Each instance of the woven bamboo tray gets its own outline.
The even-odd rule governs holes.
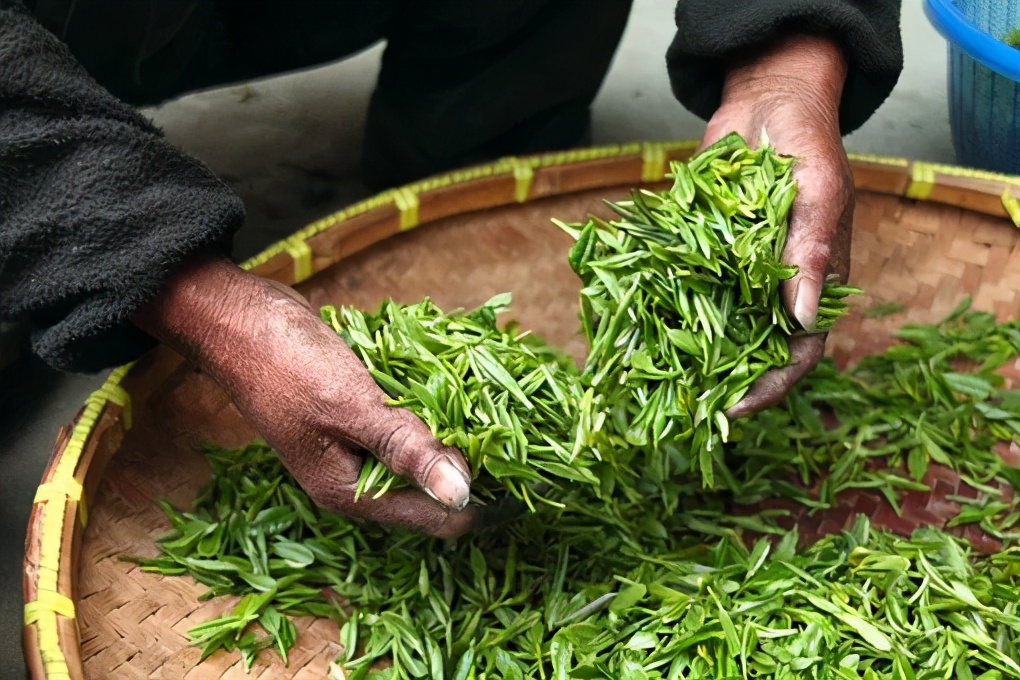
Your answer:
[[[24,575],[26,657],[34,678],[50,680],[128,678],[322,678],[338,649],[336,627],[327,621],[299,621],[299,638],[288,669],[271,653],[263,653],[247,677],[236,654],[217,653],[199,665],[199,651],[187,645],[187,629],[229,609],[231,601],[196,602],[204,588],[187,579],[145,574],[119,556],[156,554],[154,538],[170,528],[156,502],[162,496],[179,506],[189,504],[209,471],[193,446],[210,441],[229,446],[243,444],[254,436],[220,390],[166,349],[158,349],[132,365],[116,370],[59,435],[34,502],[28,533]],[[577,280],[565,261],[570,239],[549,223],[552,216],[570,221],[606,211],[602,198],[622,198],[635,185],[662,186],[669,160],[688,157],[694,142],[610,147],[515,159],[432,179],[380,195],[313,224],[244,264],[262,276],[293,284],[315,304],[338,303],[374,307],[386,296],[409,303],[429,294],[442,308],[471,307],[499,292],[512,291],[518,321],[581,357],[586,347],[577,333]],[[851,315],[831,335],[827,350],[841,365],[888,345],[891,330],[909,321],[932,322],[947,314],[965,294],[973,294],[975,307],[1013,316],[1020,293],[1020,179],[896,159],[854,157],[857,188],[852,282],[876,296],[861,303],[900,302],[909,311],[877,320]],[[877,525],[905,533],[922,524],[941,525],[959,509],[945,496],[974,494],[950,470],[933,468],[928,479],[933,491],[904,498],[901,518],[876,495],[861,492],[842,498],[840,508],[798,522],[806,535],[839,531],[857,511],[868,513]],[[995,543],[978,534],[968,536],[979,549],[995,550]]]

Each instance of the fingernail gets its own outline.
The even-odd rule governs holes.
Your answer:
[[[435,464],[429,474],[424,490],[433,498],[439,502],[455,510],[461,510],[467,505],[470,495],[470,483],[461,470],[451,461],[447,458],[443,458]]]
[[[821,286],[818,282],[808,279],[799,281],[794,298],[794,317],[806,331],[814,331],[817,324],[817,311],[821,293]]]

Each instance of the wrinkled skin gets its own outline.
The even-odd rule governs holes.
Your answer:
[[[727,75],[721,106],[708,123],[702,142],[703,147],[734,131],[756,146],[764,129],[773,147],[781,154],[798,157],[793,172],[799,192],[792,208],[789,234],[782,260],[799,268],[797,275],[782,284],[781,294],[788,311],[808,331],[791,340],[791,364],[760,377],[741,402],[730,409],[729,415],[736,418],[778,404],[796,382],[818,363],[824,353],[825,335],[809,333],[814,329],[822,285],[831,274],[844,283],[849,273],[854,191],[853,174],[840,136],[838,110],[846,72],[845,58],[836,42],[823,37],[795,35],[785,37],[762,51],[733,65]]]
[[[183,354],[223,387],[252,426],[277,450],[285,466],[317,505],[348,517],[404,527],[440,537],[458,536],[481,525],[481,509],[468,505],[470,477],[465,459],[458,451],[437,442],[423,422],[410,412],[386,405],[385,395],[354,354],[293,289],[249,275],[225,260],[205,259],[184,266],[158,297],[135,316],[135,324]],[[393,472],[415,483],[418,489],[390,491],[376,501],[365,496],[355,502],[354,491],[364,455],[374,455]]]

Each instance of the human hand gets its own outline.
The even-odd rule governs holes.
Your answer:
[[[470,472],[461,453],[440,443],[412,412],[386,405],[385,395],[354,354],[293,289],[256,277],[223,260],[205,259],[189,264],[174,276],[157,298],[137,313],[134,323],[196,363],[225,389],[243,415],[278,453],[284,465],[317,505],[348,517],[404,527],[443,538],[459,535],[477,527],[481,510],[468,505]],[[364,455],[374,455],[393,472],[414,482],[418,489],[391,490],[377,500],[364,495],[355,502],[355,488]]]
[[[778,404],[796,382],[818,363],[824,353],[825,335],[813,334],[822,287],[830,275],[845,283],[849,273],[854,191],[853,174],[840,136],[839,107],[847,66],[841,48],[832,39],[795,34],[783,38],[764,51],[734,64],[727,74],[720,107],[708,123],[702,142],[702,148],[735,131],[750,144],[756,144],[763,130],[778,153],[796,157],[793,173],[799,189],[791,211],[789,234],[782,261],[799,268],[797,275],[781,284],[782,300],[788,311],[807,332],[790,339],[791,364],[768,372],[754,383],[744,398],[727,412],[730,417],[739,417]]]

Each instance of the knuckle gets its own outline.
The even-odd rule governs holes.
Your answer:
[[[328,418],[334,418],[337,412],[356,418],[362,413],[369,411],[377,404],[382,404],[382,396],[374,391],[375,383],[367,384],[369,381],[357,379],[359,376],[348,373],[342,381],[327,380],[318,382],[314,385],[312,397],[319,406],[318,411]]]
[[[299,485],[317,506],[346,515],[353,501],[356,483],[362,460],[350,453],[344,445],[325,436],[318,436],[313,446],[304,447],[299,453],[286,456],[285,465]]]
[[[388,411],[386,419],[377,421],[371,448],[390,470],[399,475],[420,480],[424,479],[432,465],[438,459],[443,447],[418,417],[408,410],[387,407]]]
[[[377,454],[384,458],[391,470],[398,474],[405,474],[411,469],[415,456],[410,441],[414,435],[412,425],[401,418],[397,417],[390,421],[385,429],[380,432],[380,436],[377,446]]]
[[[351,514],[354,496],[353,489],[333,486],[317,479],[313,479],[306,483],[302,483],[302,487],[315,504],[321,508],[347,516]]]
[[[825,239],[814,239],[807,251],[807,259],[812,265],[823,266],[829,261],[832,253],[832,246],[830,241]]]
[[[824,239],[815,237],[801,238],[789,246],[789,258],[791,263],[800,267],[800,275],[809,279],[822,281],[832,257],[833,250],[830,242]]]

